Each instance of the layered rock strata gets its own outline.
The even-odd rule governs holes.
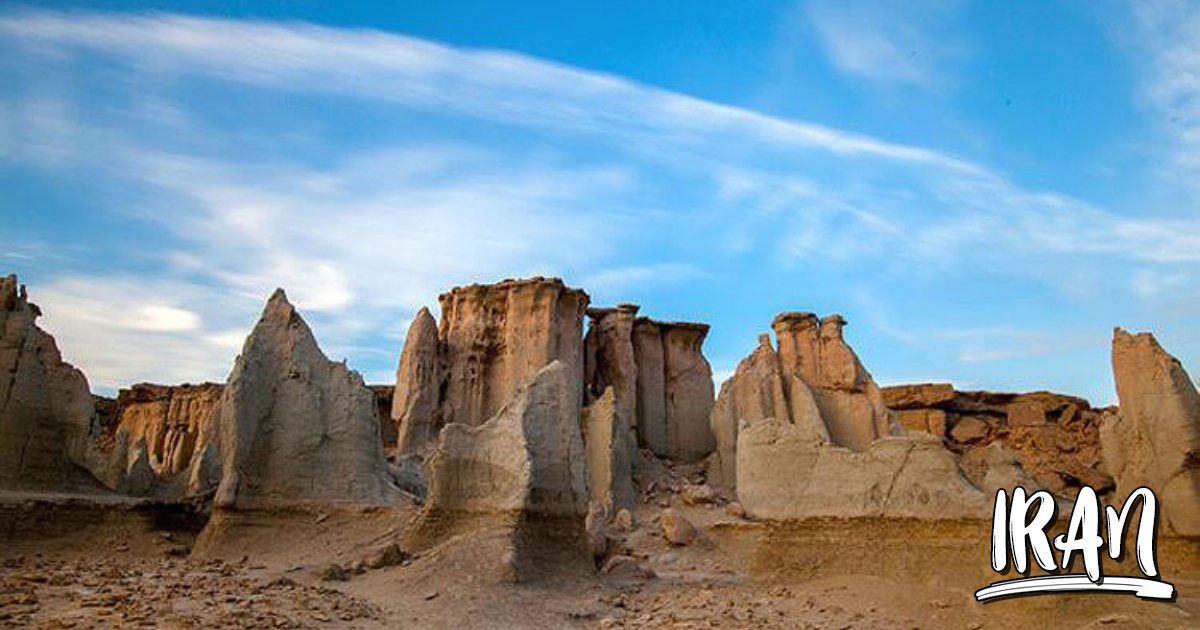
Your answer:
[[[495,284],[458,287],[438,297],[442,315],[435,337],[429,324],[433,318],[426,312],[418,315],[411,327],[398,373],[393,416],[398,424],[398,444],[400,453],[417,453],[431,444],[444,424],[457,423],[475,427],[487,421],[512,398],[516,391],[543,367],[558,359],[570,375],[571,395],[582,402],[583,378],[583,315],[589,299],[585,292],[567,287],[558,279],[535,278],[522,280],[508,280]]]
[[[1100,433],[1104,465],[1116,480],[1116,499],[1123,501],[1134,490],[1145,485],[1154,490],[1158,498],[1162,524],[1166,532],[1184,536],[1200,536],[1200,393],[1180,362],[1164,350],[1151,333],[1131,334],[1117,327],[1114,331],[1112,346],[1112,367],[1120,405],[1119,414],[1110,414],[1102,421]]]
[[[329,360],[318,347],[311,331],[281,290],[275,290],[235,363],[223,391],[218,418],[220,445],[221,480],[215,498],[216,507],[224,509],[263,509],[315,505],[355,505],[388,503],[395,495],[379,436],[375,397],[357,372]]]
[[[141,495],[151,494],[170,498],[203,494],[214,489],[219,476],[216,437],[216,423],[223,387],[218,384],[168,386],[143,383],[119,391],[111,418],[105,421],[89,457],[89,468],[110,489]]]
[[[761,335],[756,349],[740,363],[734,375],[724,383],[711,415],[711,428],[718,444],[710,465],[710,482],[719,487],[732,488],[736,485],[737,450],[741,423],[773,418],[790,424],[789,435],[810,444],[830,443],[855,450],[865,450],[878,437],[900,433],[883,401],[880,390],[843,338],[844,319],[836,314],[821,320],[811,313],[782,313],[771,323],[778,339],[778,351],[772,345],[769,335]]]
[[[1086,485],[1103,494],[1113,489],[1114,481],[1101,470],[1099,440],[1101,419],[1109,410],[1094,409],[1084,399],[1047,392],[1017,394],[985,392],[958,392],[949,384],[917,384],[883,388],[884,402],[894,411],[900,424],[907,430],[929,433],[942,440],[948,449],[962,456],[963,470],[977,475],[986,459],[983,451],[993,444],[1002,444],[1038,484],[1061,496],[1073,497],[1078,488]]]

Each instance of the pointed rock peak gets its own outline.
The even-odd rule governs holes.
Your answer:
[[[427,307],[422,306],[414,317],[414,323],[420,323],[421,326],[431,325],[436,327],[436,321]]]
[[[296,309],[289,301],[285,292],[282,288],[276,288],[268,300],[262,314],[261,320],[284,319],[289,319],[296,313]]]
[[[771,337],[769,333],[763,333],[758,336],[758,348],[773,351],[774,349],[772,344]]]

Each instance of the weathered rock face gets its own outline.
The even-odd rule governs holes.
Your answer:
[[[222,509],[260,509],[318,504],[339,505],[384,504],[391,499],[395,490],[390,481],[379,434],[374,395],[359,375],[342,363],[330,362],[318,347],[309,328],[280,289],[275,291],[237,358],[222,395],[218,419],[220,443],[221,478],[214,504]]]
[[[607,507],[610,513],[622,508],[633,509],[636,499],[632,479],[634,448],[629,442],[631,434],[618,406],[613,387],[609,386],[601,397],[583,409],[582,424],[586,454],[589,494],[591,501]]]
[[[662,333],[659,324],[647,318],[639,318],[633,327],[632,338],[636,364],[638,368],[636,386],[636,421],[638,444],[658,455],[664,455],[670,451],[666,426],[666,369]]]
[[[584,447],[579,423],[580,413],[576,375],[565,363],[557,360],[541,370],[491,419],[480,425],[454,423],[446,425],[428,462],[430,476],[426,512],[432,513],[529,514],[554,517],[582,517],[587,511],[588,493]]]
[[[930,436],[880,438],[862,452],[831,444],[814,445],[790,422],[772,418],[743,425],[739,433],[737,448],[737,497],[748,514],[760,518],[783,520],[819,517],[910,517],[930,519],[984,517],[990,509],[990,498],[966,482],[960,474],[955,457]]]
[[[570,375],[573,394],[582,399],[583,366],[582,345],[583,329],[582,318],[588,302],[587,293],[566,287],[559,279],[534,278],[527,280],[509,280],[493,285],[473,285],[457,288],[439,297],[442,314],[438,335],[444,345],[446,393],[443,403],[444,420],[475,426],[487,421],[512,398],[514,393],[540,370],[554,360],[560,360]]]
[[[720,488],[733,489],[739,476],[735,473],[739,426],[773,417],[794,426],[788,432],[791,439],[813,445],[831,443],[861,451],[878,437],[896,432],[889,412],[883,405],[881,392],[842,337],[843,318],[835,315],[822,320],[809,313],[785,313],[776,317],[772,325],[778,340],[778,352],[772,347],[769,335],[760,336],[758,346],[723,386],[710,420],[718,451],[710,463],[709,482]]]
[[[397,451],[401,454],[413,453],[436,440],[436,435],[442,424],[439,414],[439,391],[441,376],[438,353],[439,345],[437,325],[427,308],[421,308],[408,330],[396,377],[396,385],[391,414],[397,432]]]
[[[1118,328],[1114,330],[1112,354],[1113,373],[1120,404],[1119,414],[1109,414],[1100,426],[1104,464],[1116,480],[1117,498],[1123,501],[1129,493],[1141,486],[1152,488],[1158,497],[1165,531],[1184,536],[1200,536],[1200,395],[1181,363],[1162,348],[1151,333],[1130,334]]]
[[[638,366],[633,343],[633,325],[639,306],[632,304],[621,304],[612,309],[588,308],[587,313],[590,323],[584,344],[585,352],[585,380],[590,397],[599,397],[611,386],[614,390],[615,403],[618,415],[626,425],[626,429],[631,432],[635,431],[637,419]]]
[[[441,320],[435,337],[429,327],[430,317],[419,315],[413,324],[399,371],[393,416],[399,423],[399,446],[401,453],[415,453],[429,446],[444,424],[455,423],[477,426],[487,421],[539,370],[555,360],[561,361],[571,376],[573,395],[583,401],[583,315],[589,299],[585,292],[566,287],[560,279],[537,278],[505,281],[495,284],[458,287],[439,297]]]
[[[865,450],[876,438],[896,433],[891,416],[884,404],[878,387],[843,338],[844,318],[835,314],[820,320],[810,313],[782,313],[775,318],[772,325],[778,340],[780,363],[785,376],[796,376],[810,388],[833,443],[856,450]]]
[[[380,426],[380,437],[385,449],[395,449],[398,439],[396,422],[392,419],[392,409],[394,405],[395,385],[369,385],[375,396],[377,414]]]
[[[689,462],[702,460],[714,450],[715,442],[708,422],[714,402],[714,390],[711,367],[702,353],[702,346],[709,329],[709,325],[692,323],[667,323],[661,325],[664,346],[666,411],[667,457]]]
[[[1113,488],[1114,480],[1100,470],[1099,427],[1104,411],[1093,409],[1084,399],[1047,392],[1017,394],[984,392],[956,392],[950,384],[926,384],[889,387],[883,390],[884,400],[907,430],[931,433],[943,441],[947,448],[963,457],[965,471],[968,462],[983,461],[977,453],[993,444],[1002,444],[1038,484],[1059,495],[1072,498],[1080,486],[1087,485],[1103,494]]]
[[[0,279],[0,487],[33,490],[71,490],[95,485],[71,459],[77,460],[86,445],[94,414],[93,400],[85,376],[77,369],[63,361],[53,338],[35,324],[41,309],[28,301],[24,287],[19,285],[15,274]]]
[[[713,388],[711,368],[701,350],[709,328],[706,324],[684,322],[661,322],[642,317],[634,320],[631,333],[634,362],[636,366],[636,423],[638,444],[659,456],[684,461],[699,461],[713,451],[715,443],[708,420],[713,404]],[[623,395],[618,390],[618,401]]]
[[[733,489],[736,485],[736,453],[739,423],[743,421],[752,423],[770,418],[786,419],[808,434],[807,442],[816,444],[830,441],[810,390],[797,376],[784,379],[778,355],[771,344],[770,335],[764,334],[759,337],[759,344],[751,354],[740,362],[734,375],[724,382],[711,415],[711,425],[717,447],[709,466],[708,482],[717,488]]]
[[[219,474],[216,439],[216,419],[223,388],[218,384],[168,386],[142,383],[118,392],[112,418],[104,424],[101,433],[95,440],[88,467],[110,489],[133,494],[155,494],[166,496],[203,493],[214,488]]]

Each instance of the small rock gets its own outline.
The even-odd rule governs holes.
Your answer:
[[[379,569],[385,567],[397,565],[402,563],[408,559],[408,554],[395,543],[389,543],[378,548],[373,551],[365,558],[365,565],[372,569]]]
[[[618,555],[610,558],[605,563],[601,570],[602,573],[620,579],[653,579],[657,576],[653,570],[644,566],[634,558],[626,555]]]
[[[634,518],[631,512],[625,508],[620,508],[613,519],[613,526],[619,531],[625,532],[632,531],[635,525]]]
[[[436,598],[441,594],[437,591],[433,591],[425,595],[424,598],[427,601],[432,600]]]
[[[681,497],[684,503],[688,505],[709,504],[715,500],[715,493],[707,484],[697,485],[693,485],[689,484],[684,486],[681,491]]]
[[[745,512],[743,506],[737,502],[731,502],[725,508],[725,513],[729,516],[736,518],[745,518]]]
[[[331,563],[318,572],[318,578],[324,581],[347,581],[350,577],[350,573],[343,567],[339,564],[335,563]]]
[[[682,546],[691,544],[698,537],[698,532],[694,525],[684,517],[673,509],[668,508],[663,511],[660,518],[660,524],[663,535],[667,542],[673,545]]]

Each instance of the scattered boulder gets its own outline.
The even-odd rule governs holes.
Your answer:
[[[663,537],[669,544],[677,546],[684,546],[692,544],[697,538],[699,533],[695,526],[679,512],[671,508],[667,508],[661,513],[659,521]]]
[[[931,434],[941,439],[949,450],[961,455],[965,472],[967,467],[983,460],[986,452],[975,453],[995,443],[1002,444],[1037,485],[1065,498],[1072,498],[1080,486],[1087,485],[1104,495],[1114,487],[1113,479],[1100,470],[1099,427],[1104,410],[1093,409],[1084,399],[1049,392],[1011,393],[955,391],[949,384],[919,384],[883,388],[884,398],[906,430]]]
[[[712,504],[716,499],[716,494],[711,487],[705,484],[687,484],[682,487],[680,491],[680,496],[685,505]]]
[[[1156,492],[1165,531],[1182,536],[1200,536],[1200,395],[1180,361],[1167,353],[1150,333],[1131,334],[1117,327],[1114,331],[1112,346],[1113,373],[1120,404],[1119,413],[1106,415],[1101,427],[1101,440],[1104,465],[1116,480],[1116,499],[1123,501],[1133,490],[1145,485]]]
[[[221,477],[214,504],[220,509],[252,509],[319,504],[386,504],[395,496],[379,436],[374,396],[358,374],[342,363],[330,362],[317,346],[311,331],[281,289],[274,292],[235,362],[222,395],[219,416]]]
[[[399,565],[408,560],[410,556],[395,542],[382,545],[373,550],[363,559],[363,563],[369,568],[376,569]]]
[[[617,580],[644,580],[655,579],[657,576],[653,570],[645,566],[635,558],[627,555],[616,555],[609,558],[602,567],[600,572]]]

